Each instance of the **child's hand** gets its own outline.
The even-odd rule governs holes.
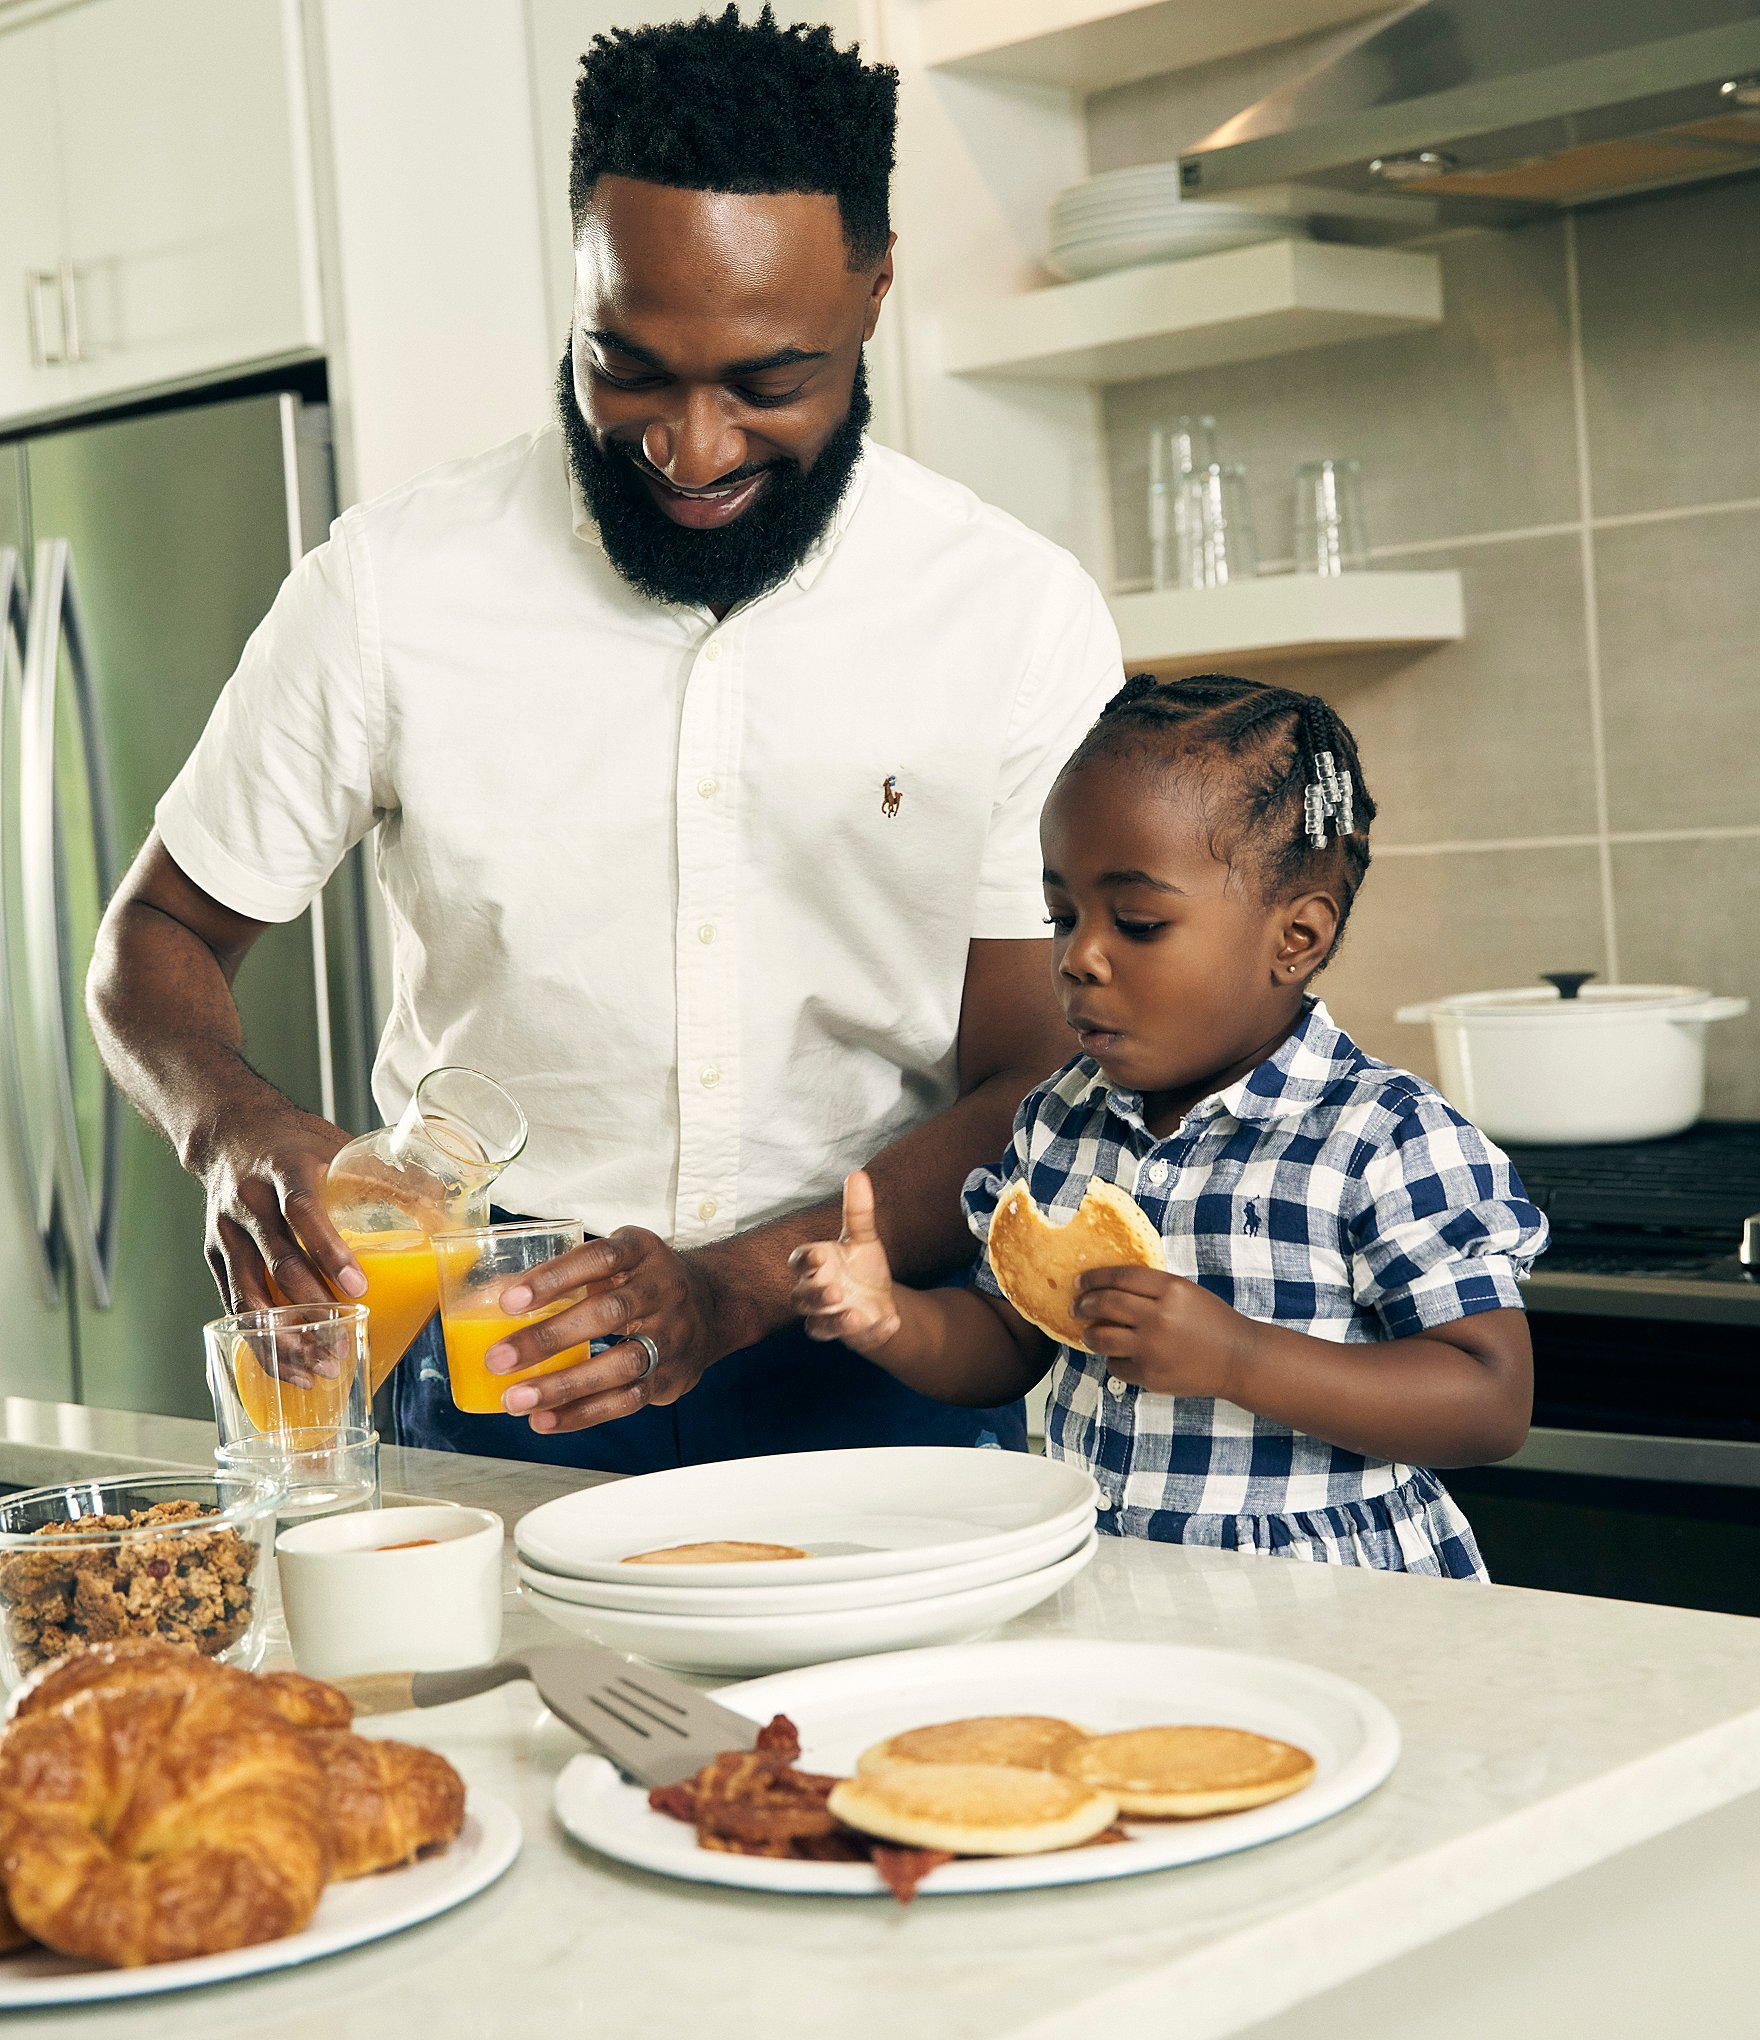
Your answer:
[[[789,1259],[797,1277],[791,1298],[794,1309],[804,1319],[809,1336],[822,1340],[840,1340],[865,1356],[874,1353],[891,1339],[900,1326],[887,1256],[876,1232],[873,1186],[867,1174],[859,1169],[845,1178],[842,1233],[839,1241],[812,1244],[796,1249]]]
[[[1237,1399],[1237,1385],[1254,1332],[1254,1323],[1190,1279],[1140,1266],[1089,1270],[1082,1275],[1073,1311],[1089,1328],[1084,1341],[1119,1379],[1153,1393]]]

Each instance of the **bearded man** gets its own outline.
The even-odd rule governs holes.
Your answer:
[[[1121,675],[1118,641],[1099,592],[1070,556],[946,479],[869,440],[863,356],[894,275],[888,206],[897,77],[817,29],[741,20],[726,14],[599,37],[581,64],[571,171],[576,295],[554,426],[349,511],[281,589],[110,909],[88,990],[94,1028],[116,1079],[206,1186],[210,1259],[229,1307],[360,1295],[365,1279],[318,1197],[343,1131],[301,1112],[249,1068],[229,984],[264,925],[299,915],[352,845],[373,831],[396,983],[374,1073],[376,1103],[395,1120],[427,1069],[461,1063],[495,1076],[525,1109],[531,1137],[496,1193],[510,1212],[583,1219],[592,1238],[503,1296],[509,1310],[576,1299],[490,1351],[498,1373],[576,1350],[570,1365],[506,1389],[501,1416],[464,1416],[451,1405],[436,1322],[393,1377],[404,1442],[629,1471],[756,1453],[895,1442],[1022,1443],[1020,1409],[978,1413],[927,1402],[843,1347],[810,1343],[789,1313],[789,1252],[834,1227],[844,1172],[868,1167],[891,1264],[909,1279],[951,1276],[971,1259],[957,1194],[968,1171],[1003,1152],[1018,1099],[1072,1051],[1052,993],[1036,817],[1049,782]]]

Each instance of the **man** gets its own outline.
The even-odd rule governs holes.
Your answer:
[[[229,984],[263,925],[301,912],[350,845],[375,828],[397,983],[374,1077],[379,1107],[394,1118],[428,1067],[464,1062],[497,1077],[525,1107],[532,1137],[497,1192],[510,1210],[583,1217],[595,1239],[531,1280],[536,1299],[584,1298],[491,1352],[503,1372],[595,1340],[593,1355],[507,1392],[499,1418],[456,1412],[433,1328],[394,1377],[407,1441],[628,1470],[764,1451],[893,1441],[1020,1442],[1019,1412],[962,1412],[920,1399],[844,1348],[811,1345],[790,1319],[788,1253],[824,1232],[846,1169],[867,1162],[892,1263],[921,1280],[969,1262],[957,1193],[968,1170],[1002,1152],[1019,1097],[1072,1049],[1052,995],[1038,879],[1037,810],[1053,775],[1120,676],[1118,644],[1100,594],[1068,555],[900,455],[866,442],[862,355],[893,277],[888,210],[896,77],[816,30],[741,21],[724,16],[600,37],[582,63],[571,174],[577,293],[555,429],[432,474],[346,516],[281,590],[109,911],[88,990],[94,1029],[119,1082],[207,1187],[210,1262],[229,1304],[361,1293],[362,1278],[317,1198],[341,1131],[296,1109],[247,1067]]]

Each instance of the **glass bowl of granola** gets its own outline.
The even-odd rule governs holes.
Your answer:
[[[37,1667],[81,1646],[141,1637],[194,1646],[206,1655],[251,1669],[260,1662],[265,1644],[265,1594],[276,1519],[277,1490],[243,1476],[166,1473],[72,1481],[0,1497],[0,1677],[8,1688]]]

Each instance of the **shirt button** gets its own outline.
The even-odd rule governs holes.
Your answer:
[[[1151,1163],[1147,1171],[1148,1180],[1157,1187],[1166,1181],[1170,1172],[1168,1164],[1162,1160],[1157,1160]]]
[[[716,1215],[718,1210],[718,1202],[713,1199],[705,1199],[697,1206],[697,1215],[700,1220],[706,1223],[712,1220]]]
[[[717,932],[715,924],[706,922],[700,926],[697,932],[699,941],[706,945],[715,942]]]
[[[710,663],[715,663],[719,661],[722,655],[722,648],[719,640],[712,640],[704,647],[703,658]]]
[[[1109,1374],[1106,1380],[1107,1392],[1115,1398],[1123,1396],[1125,1385],[1117,1376]]]
[[[704,777],[697,782],[696,790],[700,797],[706,800],[713,799],[719,790],[719,783],[714,777]]]
[[[719,1083],[721,1074],[718,1067],[712,1065],[704,1068],[700,1075],[701,1086],[707,1089],[713,1088]]]

